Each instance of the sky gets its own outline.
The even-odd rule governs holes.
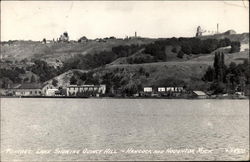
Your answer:
[[[45,38],[49,40],[58,38],[64,31],[68,32],[70,40],[76,40],[83,36],[91,39],[108,37],[113,36],[120,38],[124,38],[127,36],[133,36],[136,30],[138,36],[154,38],[183,37],[191,37],[195,35],[196,29],[199,25],[205,30],[216,30],[216,24],[219,23],[219,31],[223,32],[227,30],[232,29],[238,33],[249,32],[249,2],[240,0],[238,1],[153,1],[101,1],[22,1],[1,1],[1,41],[14,40],[41,40]]]

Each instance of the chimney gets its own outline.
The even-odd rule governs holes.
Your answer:
[[[217,22],[217,35],[219,32],[219,24]]]
[[[137,36],[137,32],[135,32],[135,39]]]

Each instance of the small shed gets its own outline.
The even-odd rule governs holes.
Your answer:
[[[207,94],[205,92],[201,91],[193,91],[194,98],[195,97],[200,99],[204,99],[207,98]]]

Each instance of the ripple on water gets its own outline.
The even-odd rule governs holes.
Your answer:
[[[52,154],[47,156],[31,155],[14,155],[2,154],[3,160],[46,161],[55,161],[66,160],[70,161],[79,160],[183,160],[243,160],[249,157],[249,120],[249,104],[247,100],[161,100],[155,100],[99,99],[59,99],[55,100],[51,99],[25,99],[5,98],[1,100],[1,122],[2,126],[1,135],[1,146],[3,150],[9,148],[15,149],[26,148],[36,149],[39,148],[52,149],[61,148],[82,149],[86,148],[93,149],[103,149],[107,148],[122,149],[132,148],[137,149],[159,149],[157,150],[172,148],[178,149],[185,148],[192,148],[196,149],[200,147],[214,150],[213,155],[201,154],[160,154],[162,155],[150,154],[146,155],[140,154],[127,154],[121,153],[109,155],[89,155],[85,154],[77,155],[61,155]],[[241,148],[247,149],[246,154],[232,154],[223,152],[222,148],[230,147]]]

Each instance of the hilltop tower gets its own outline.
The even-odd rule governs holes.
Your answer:
[[[200,26],[198,26],[197,29],[196,33],[196,37],[201,36],[202,36],[202,31]]]

